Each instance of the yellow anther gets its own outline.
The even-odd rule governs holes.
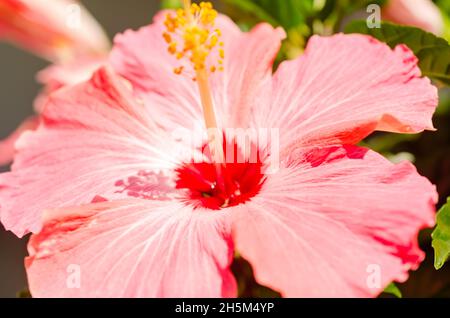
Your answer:
[[[178,19],[182,19],[185,17],[184,13],[185,14],[184,10],[182,9],[177,9],[176,14]]]
[[[210,2],[202,2],[199,4],[192,3],[189,8],[190,1],[185,1],[188,3],[184,9],[177,10],[175,14],[168,14],[164,23],[167,31],[163,33],[164,40],[168,43],[168,51],[178,59],[187,58],[192,64],[194,71],[205,70],[208,63],[209,71],[213,70],[214,62],[207,63],[207,59],[217,45],[223,46],[223,42],[219,42],[222,34],[220,30],[214,27],[215,21],[218,15],[218,13]],[[222,60],[224,55],[223,49],[221,49],[218,54]],[[173,39],[176,39],[182,42],[179,46]],[[214,67],[214,71],[218,68]]]
[[[172,42],[172,38],[170,34],[166,32],[164,32],[163,35],[163,37],[168,44],[170,44]]]
[[[177,52],[177,43],[175,42],[171,42],[168,47],[168,49],[169,53],[174,54],[178,53]]]
[[[211,35],[211,38],[209,46],[210,48],[214,48],[217,44],[218,40],[218,36],[217,35],[213,35],[212,37]]]
[[[194,14],[198,13],[200,11],[200,7],[195,3],[194,2],[191,6],[191,13]]]
[[[178,23],[177,19],[174,18],[169,14],[166,15],[166,19],[164,23],[164,24],[168,32],[173,33],[178,27]]]
[[[219,55],[221,59],[224,59],[225,57],[225,53],[223,49],[220,49],[219,51]]]
[[[182,66],[175,68],[174,71],[175,74],[180,75],[182,72],[184,68],[185,67]]]
[[[200,8],[205,9],[213,9],[212,3],[208,2],[203,2],[201,3],[200,4]]]
[[[210,70],[212,74],[213,73],[216,71],[216,66],[211,66]]]

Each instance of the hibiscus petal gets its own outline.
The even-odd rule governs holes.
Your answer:
[[[275,73],[271,88],[266,87],[260,98],[260,104],[264,105],[264,100],[271,100],[269,107],[260,107],[255,113],[255,121],[259,127],[269,127],[280,128],[281,148],[289,145],[354,144],[376,130],[404,133],[414,133],[433,128],[431,118],[438,103],[437,90],[427,78],[421,78],[421,73],[417,65],[417,59],[406,46],[399,45],[393,51],[385,44],[366,35],[347,35],[339,34],[329,37],[311,37],[304,55],[295,60],[283,62]]]
[[[101,57],[90,56],[86,57],[81,57],[69,62],[50,65],[37,74],[37,81],[45,87],[34,102],[34,108],[37,113],[40,113],[44,107],[50,94],[63,87],[70,85],[74,85],[90,79],[96,70],[106,63],[106,57]]]
[[[186,74],[178,75],[174,74],[173,69],[184,63],[168,53],[167,45],[162,36],[165,30],[163,21],[168,11],[164,11],[155,16],[154,23],[137,31],[127,31],[123,34],[116,36],[114,49],[111,54],[111,62],[117,72],[132,83],[135,89],[148,105],[152,105],[154,112],[158,112],[160,120],[168,120],[161,125],[171,128],[180,126],[190,128],[198,126],[203,127],[202,109],[197,85],[192,79],[195,75],[188,64]],[[246,114],[254,102],[254,97],[262,82],[271,75],[273,61],[278,51],[285,34],[281,29],[275,29],[267,24],[261,24],[249,33],[243,33],[228,17],[221,15],[217,18],[216,27],[221,30],[225,53],[224,66],[224,71],[212,75],[210,79],[216,111],[223,127],[233,127],[245,121]],[[209,60],[218,60],[218,53],[210,55]]]
[[[24,132],[29,130],[33,130],[37,128],[39,121],[37,117],[34,116],[27,119],[9,136],[5,139],[0,141],[0,166],[8,164],[12,162],[15,152],[15,143]]]
[[[73,87],[60,89],[52,95],[42,114],[42,125],[34,132],[24,134],[16,145],[18,151],[11,172],[0,175],[1,220],[5,227],[20,236],[30,231],[35,232],[40,230],[42,210],[88,203],[97,195],[107,198],[135,196],[148,198],[153,196],[155,185],[162,185],[161,195],[168,191],[170,180],[156,173],[173,167],[178,164],[178,160],[187,160],[183,157],[183,148],[171,140],[170,132],[165,133],[155,128],[149,111],[142,104],[136,103],[127,88],[121,83],[121,79],[114,75],[105,67],[96,72],[90,81]]]
[[[251,109],[259,106],[257,102],[256,96],[260,87],[272,77],[273,63],[281,45],[281,40],[285,39],[285,32],[280,28],[273,29],[269,24],[262,23],[254,27],[250,32],[246,33],[233,34],[233,37],[228,33],[224,39],[225,47],[224,71],[213,74],[211,78],[213,95],[217,106],[219,115],[223,120],[223,126],[227,128],[233,127],[242,128],[248,127],[250,114]],[[227,30],[230,28],[222,27],[221,29]]]
[[[33,297],[236,297],[236,283],[229,269],[233,254],[229,228],[223,214],[195,211],[177,202],[169,202],[138,200],[99,203],[82,207],[47,212],[44,228],[40,234],[31,236],[29,247],[30,258],[25,259],[30,289]]]
[[[296,151],[277,174],[269,176],[260,194],[245,206],[235,210],[234,236],[236,249],[252,264],[257,282],[279,291],[286,297],[364,297],[377,295],[392,281],[406,281],[409,269],[416,269],[425,256],[417,246],[417,236],[420,228],[434,226],[434,205],[437,200],[436,190],[426,179],[418,175],[414,167],[409,163],[394,165],[376,153],[359,147],[349,146]]]

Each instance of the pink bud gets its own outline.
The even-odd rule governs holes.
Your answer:
[[[42,57],[54,62],[63,62],[82,55],[101,55],[109,51],[109,40],[99,24],[78,1],[72,0],[0,0],[0,39],[9,41]]]
[[[444,24],[442,15],[437,6],[431,0],[390,0],[383,11],[383,19],[391,21],[395,23],[418,27],[432,33],[439,35],[443,34]]]

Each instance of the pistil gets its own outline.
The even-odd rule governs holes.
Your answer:
[[[195,73],[195,80],[199,90],[204,118],[205,125],[208,132],[208,144],[212,159],[217,164],[219,171],[224,163],[223,142],[223,137],[217,122],[216,117],[209,79],[209,72],[214,72],[222,69],[223,59],[224,53],[221,47],[218,52],[218,65],[211,65],[208,69],[206,61],[207,57],[217,45],[221,46],[224,44],[219,42],[220,30],[214,30],[214,23],[217,13],[212,7],[211,3],[203,2],[200,5],[192,4],[190,0],[184,0],[184,10],[178,11],[175,16],[168,15],[165,23],[167,30],[163,35],[169,46],[168,48],[169,52],[177,57],[177,59],[188,58],[192,65]],[[180,66],[173,70],[177,74],[182,74],[186,67]],[[180,37],[183,43],[181,47],[174,41],[173,36]]]

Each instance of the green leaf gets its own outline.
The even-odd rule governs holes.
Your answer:
[[[450,113],[450,89],[442,89],[440,90],[439,91],[439,105],[437,109],[435,114],[438,115],[444,115]]]
[[[183,4],[181,0],[161,0],[161,8],[164,9],[175,9],[180,8],[184,5]]]
[[[396,283],[390,283],[385,289],[383,292],[389,294],[396,296],[398,298],[402,298],[402,294],[400,290],[395,284]]]
[[[254,16],[259,20],[263,20],[275,26],[279,25],[279,22],[259,4],[250,0],[222,0],[227,4],[233,6],[239,10],[245,13],[250,14]]]
[[[435,260],[434,265],[436,269],[440,269],[448,259],[450,255],[450,199],[448,197],[447,202],[440,210],[437,215],[437,225],[435,229],[432,234],[432,245],[434,249],[435,253]]]
[[[410,142],[419,139],[420,135],[416,134],[401,134],[383,133],[379,133],[379,134],[371,136],[362,142],[361,141],[361,145],[368,147],[380,153],[384,153],[389,152],[395,147],[400,144],[406,142]]]
[[[297,26],[305,22],[307,16],[311,15],[313,11],[313,0],[286,0],[277,2],[272,0],[259,0],[266,5],[263,6],[270,9],[270,12],[274,12],[275,17],[279,22],[285,29],[289,29]]]
[[[304,23],[307,17],[313,14],[314,10],[314,0],[284,0],[280,1],[268,0],[223,0],[224,3],[230,5],[244,13],[254,16],[260,21],[265,21],[275,26],[281,26],[287,30]]]
[[[444,28],[442,36],[444,38],[448,41],[450,41],[450,1],[446,0],[437,0],[436,3],[440,9],[441,13],[444,23]]]
[[[449,14],[450,14],[450,2],[447,0],[437,0],[436,3],[440,9],[441,9],[445,12]]]
[[[386,43],[392,48],[399,44],[405,44],[412,50],[419,60],[419,66],[423,75],[429,77],[446,85],[450,85],[450,46],[447,41],[432,34],[424,31],[418,28],[396,25],[389,23],[383,22],[380,28],[374,28],[372,29],[367,27],[366,21],[355,21],[346,26],[345,33],[360,33],[370,35]]]

